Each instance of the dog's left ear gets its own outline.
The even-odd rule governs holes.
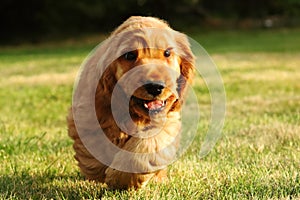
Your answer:
[[[178,86],[177,90],[180,97],[183,97],[185,92],[186,86],[186,84],[191,84],[195,69],[195,57],[191,50],[189,41],[188,40],[185,34],[180,33],[176,33],[176,41],[178,49],[178,51],[181,61],[180,66],[181,70],[181,74],[177,81]]]

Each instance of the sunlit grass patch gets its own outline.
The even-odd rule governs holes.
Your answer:
[[[198,38],[204,38],[213,59],[218,66],[223,79],[226,92],[226,117],[222,136],[209,155],[200,160],[199,155],[202,143],[210,122],[210,96],[203,80],[197,76],[194,82],[194,90],[199,100],[201,115],[197,135],[185,155],[169,167],[169,182],[162,184],[151,183],[143,189],[136,191],[131,190],[127,191],[109,190],[105,185],[85,180],[80,174],[73,155],[72,142],[67,135],[66,115],[72,100],[72,90],[75,77],[81,63],[92,48],[91,42],[84,46],[79,42],[73,47],[69,44],[31,47],[0,49],[0,163],[0,199],[7,199],[100,199],[264,199],[285,199],[300,198],[300,73],[300,46],[295,44],[300,34],[297,30],[281,30],[273,33],[261,31],[257,33],[257,43],[252,35],[244,32],[203,34],[199,34]]]

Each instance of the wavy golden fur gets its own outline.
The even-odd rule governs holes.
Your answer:
[[[128,160],[122,153],[115,153],[109,164],[100,162],[87,149],[78,133],[78,126],[74,121],[74,110],[80,110],[79,104],[73,104],[67,119],[69,136],[74,140],[75,157],[83,175],[88,179],[105,183],[112,188],[138,188],[146,184],[149,180],[160,181],[167,179],[166,166],[176,155],[176,151],[179,145],[181,124],[180,117],[180,112],[188,82],[192,79],[194,68],[194,57],[190,49],[188,40],[185,35],[171,29],[164,21],[150,17],[130,17],[111,34],[107,41],[103,43],[102,48],[86,61],[85,76],[93,78],[95,74],[89,71],[97,65],[102,74],[99,79],[94,100],[95,108],[98,124],[105,134],[109,141],[119,148],[136,154],[153,153],[153,156],[134,156]],[[126,98],[129,93],[128,103],[122,98],[112,99],[112,94],[115,87],[119,87],[119,96]],[[113,166],[123,166],[128,165],[130,169],[134,168],[141,172],[134,172],[118,170]],[[117,120],[121,120],[127,131],[119,127]],[[117,118],[112,111],[112,100],[117,111]],[[113,55],[122,55],[112,61],[108,59]],[[89,113],[79,113],[84,118],[89,118]],[[131,72],[129,78],[124,78],[129,71]],[[86,122],[84,129],[91,129]],[[167,30],[165,32],[154,30]],[[139,85],[142,81],[145,85]],[[129,111],[130,117],[126,116]],[[99,152],[105,154],[110,152]]]

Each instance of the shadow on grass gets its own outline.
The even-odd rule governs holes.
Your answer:
[[[48,174],[47,173],[38,175],[39,174],[31,174],[25,171],[24,171],[14,175],[0,175],[0,199],[6,199],[10,198],[17,199],[45,199],[83,199],[100,198],[109,190],[102,184],[90,181],[86,181],[78,174],[74,174],[69,176]]]

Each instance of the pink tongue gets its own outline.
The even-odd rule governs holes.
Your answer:
[[[151,101],[145,104],[148,105],[146,107],[150,110],[155,110],[161,108],[163,105],[164,104],[163,101],[159,100],[153,100],[155,101]]]

